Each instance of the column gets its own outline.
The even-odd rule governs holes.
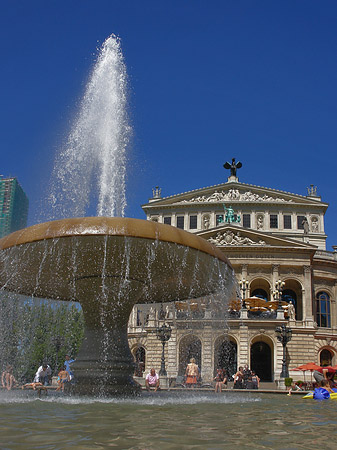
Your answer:
[[[201,374],[203,382],[209,383],[213,378],[213,372],[214,372],[212,363],[213,359],[212,354],[213,356],[212,335],[212,327],[205,324],[204,331],[202,337],[202,361]]]
[[[302,297],[303,319],[307,326],[313,326],[314,320],[312,308],[312,279],[311,266],[303,266],[304,276],[303,288]]]

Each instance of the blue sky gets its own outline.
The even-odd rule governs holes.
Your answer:
[[[306,187],[315,184],[323,200],[331,204],[325,217],[329,248],[337,243],[336,157],[337,1],[239,1],[161,0],[31,1],[2,0],[0,13],[1,81],[1,175],[16,175],[30,199],[29,225],[36,222],[52,167],[55,153],[62,143],[68,131],[97,53],[97,48],[112,32],[120,37],[129,76],[130,92],[130,113],[134,130],[133,145],[129,154],[127,195],[128,203],[127,216],[145,218],[140,205],[147,202],[154,186],[160,185],[164,196],[225,182],[228,174],[223,168],[224,163],[234,156],[244,164],[239,173],[240,181],[306,195]]]

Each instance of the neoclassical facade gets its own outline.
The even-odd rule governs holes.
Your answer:
[[[226,183],[162,198],[160,188],[153,189],[153,197],[142,207],[148,220],[157,221],[195,233],[214,244],[225,253],[234,268],[237,280],[241,284],[244,303],[233,297],[221,315],[198,305],[196,309],[183,302],[164,305],[139,305],[133,310],[129,323],[129,344],[136,361],[147,371],[152,366],[159,370],[161,363],[162,344],[156,337],[156,327],[165,322],[172,327],[172,335],[165,348],[166,367],[169,377],[176,377],[183,374],[189,358],[195,356],[200,367],[203,379],[206,383],[213,378],[215,369],[220,366],[225,367],[232,374],[239,365],[248,364],[265,381],[277,381],[280,377],[283,355],[283,345],[276,339],[275,328],[283,324],[292,329],[292,338],[285,349],[290,376],[303,379],[303,374],[291,370],[299,365],[312,361],[322,365],[337,364],[337,314],[336,305],[337,283],[337,252],[326,251],[326,235],[324,229],[324,216],[328,206],[317,194],[316,188],[311,185],[306,196],[239,182],[236,171],[232,171]],[[282,312],[278,301],[280,293],[275,292],[275,285],[282,281]]]

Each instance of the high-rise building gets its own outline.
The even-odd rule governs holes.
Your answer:
[[[29,202],[28,198],[15,177],[10,177],[6,178],[0,177],[0,238],[22,228],[26,227],[27,223]]]

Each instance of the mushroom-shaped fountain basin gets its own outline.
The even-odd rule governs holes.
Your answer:
[[[171,226],[144,220],[124,218],[88,217],[61,220],[39,224],[13,233],[0,240],[0,285],[2,289],[26,295],[49,299],[79,301],[83,310],[85,325],[84,341],[74,366],[77,382],[74,389],[78,394],[101,395],[127,394],[137,390],[132,381],[133,359],[127,342],[127,324],[132,307],[138,303],[164,302],[194,298],[230,290],[234,283],[234,274],[229,262],[221,251],[202,238]]]

